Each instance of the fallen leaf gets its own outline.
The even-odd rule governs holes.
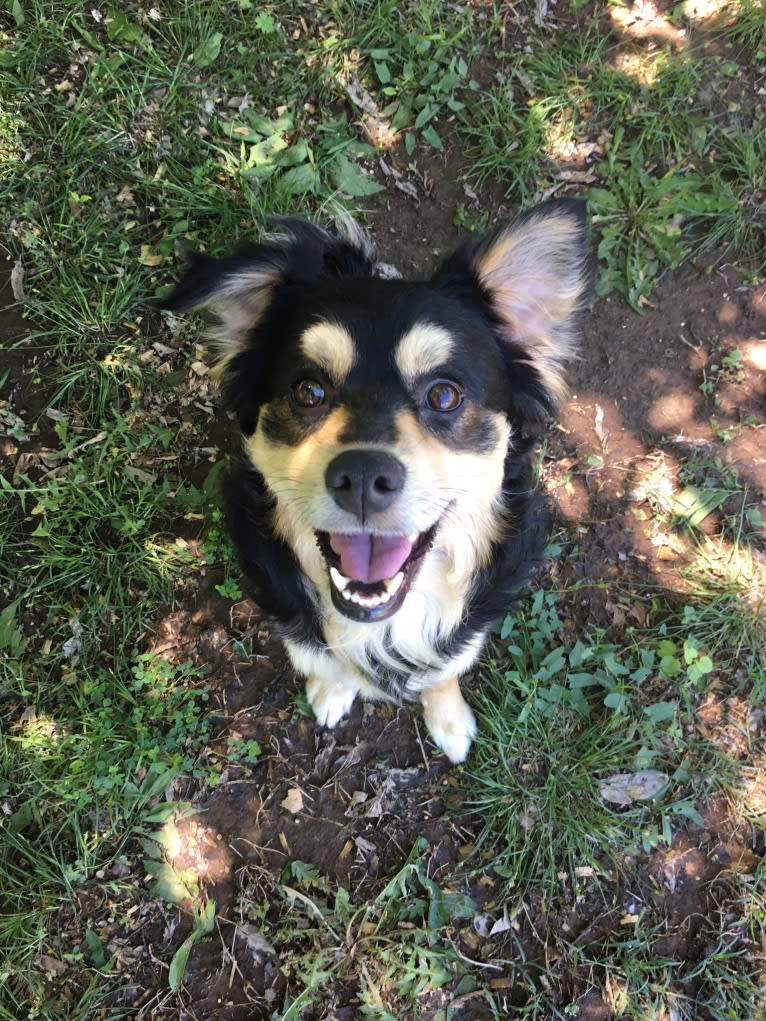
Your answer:
[[[150,245],[141,245],[141,252],[138,260],[140,264],[150,267],[154,267],[160,265],[164,260],[164,256],[161,254],[154,251]]]
[[[602,407],[598,403],[595,406],[595,415],[594,430],[598,439],[602,446],[602,449],[606,449],[606,445],[609,437],[609,430],[604,428],[604,412]]]
[[[293,814],[300,812],[303,808],[303,797],[300,788],[292,788],[280,804],[284,808],[288,811]]]
[[[60,975],[67,971],[67,965],[59,960],[48,955],[42,954],[37,958],[37,962],[45,972],[52,974]]]
[[[245,940],[257,963],[261,963],[265,958],[276,954],[274,947],[256,926],[249,922],[244,922],[237,926],[237,934]]]
[[[649,800],[665,787],[670,778],[665,774],[654,770],[632,773],[621,773],[613,775],[601,784],[599,790],[601,798],[624,807],[636,801]]]
[[[25,301],[25,293],[23,284],[25,272],[20,261],[18,259],[11,270],[10,279],[13,296],[15,301]]]
[[[503,912],[503,916],[495,921],[491,927],[489,933],[489,937],[498,935],[511,929],[512,925],[508,913],[507,907],[504,907]]]
[[[360,790],[354,790],[351,795],[348,806],[344,814],[348,816],[354,815],[358,806],[365,803],[368,799],[369,795],[365,792]]]

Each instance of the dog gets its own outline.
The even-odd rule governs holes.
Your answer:
[[[351,219],[327,230],[298,219],[283,220],[279,234],[222,259],[186,252],[190,264],[181,280],[158,304],[174,313],[207,308],[218,318],[212,336],[225,406],[238,418],[245,455],[224,486],[225,517],[245,574],[261,607],[275,617],[292,666],[306,680],[306,696],[319,724],[332,727],[349,711],[356,696],[397,701],[419,698],[430,737],[454,764],[464,761],[476,732],[475,716],[461,694],[459,679],[475,664],[491,628],[542,558],[548,537],[544,500],[535,492],[534,453],[542,430],[565,394],[565,367],[572,354],[590,283],[587,214],[581,199],[556,199],[539,205],[486,236],[468,241],[444,261],[430,279],[408,282],[382,273],[374,245]]]

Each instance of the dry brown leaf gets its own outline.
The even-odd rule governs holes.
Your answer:
[[[279,804],[288,811],[293,814],[300,812],[303,808],[303,796],[301,790],[297,787],[291,789],[281,803]]]
[[[164,260],[164,256],[161,254],[153,250],[152,246],[148,245],[142,245],[140,255],[138,260],[140,264],[149,267],[154,267],[160,265]]]

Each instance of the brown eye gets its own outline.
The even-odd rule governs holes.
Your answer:
[[[315,408],[323,404],[326,399],[326,391],[323,385],[316,380],[310,379],[302,379],[293,384],[292,391],[292,395],[295,402],[300,408]]]
[[[426,401],[430,409],[440,412],[449,412],[455,410],[463,403],[463,393],[456,384],[445,380],[439,380],[432,384],[426,394]]]

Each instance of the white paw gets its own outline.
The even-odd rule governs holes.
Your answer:
[[[309,678],[306,684],[306,695],[309,703],[319,724],[323,726],[334,727],[350,710],[359,688],[354,684],[329,682],[321,678]]]
[[[438,704],[434,706],[424,705],[424,718],[430,734],[435,743],[454,764],[465,761],[477,731],[476,719],[469,706],[461,698],[461,703],[452,705],[453,712],[449,719]]]

